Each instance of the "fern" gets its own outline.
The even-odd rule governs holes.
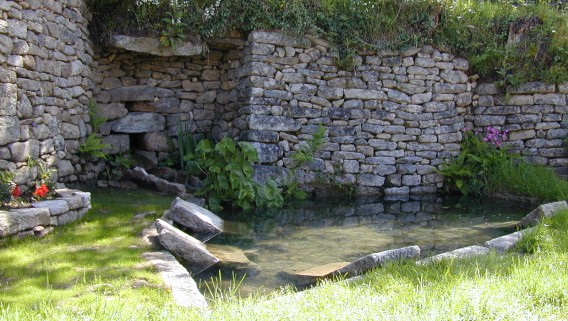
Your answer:
[[[79,146],[79,153],[90,155],[96,158],[106,159],[108,155],[104,150],[110,148],[111,146],[107,144],[104,144],[101,137],[94,133],[90,133],[87,137],[85,141]]]

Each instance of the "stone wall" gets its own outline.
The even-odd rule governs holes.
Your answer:
[[[566,127],[568,120],[568,109],[567,105],[568,83],[558,85],[539,83],[528,83],[514,89],[510,89],[507,95],[493,84],[479,84],[475,91],[474,101],[471,110],[468,127],[481,131],[489,126],[494,127],[502,131],[509,131],[508,138],[510,142],[504,144],[513,151],[523,155],[525,159],[533,163],[552,167],[561,175],[568,177],[568,154],[563,140],[568,137],[568,131]]]
[[[85,7],[82,0],[22,0],[12,1],[0,0],[0,170],[7,170],[14,174],[14,182],[19,185],[33,185],[38,178],[37,166],[27,166],[27,159],[39,160],[58,170],[57,175],[61,181],[75,181],[82,169],[77,151],[80,141],[90,130],[87,106],[91,97],[92,80],[91,73],[92,52],[87,27],[87,22],[83,14]]]
[[[44,236],[53,230],[53,227],[67,224],[82,218],[91,207],[91,193],[64,188],[55,190],[57,197],[54,199],[32,203],[30,208],[15,208],[8,211],[0,210],[0,238],[12,236],[20,237],[31,236]]]
[[[31,186],[38,180],[38,166],[29,166],[28,158],[39,160],[56,169],[59,180],[65,182],[95,178],[103,163],[93,164],[78,152],[79,145],[93,129],[88,111],[91,100],[96,102],[97,116],[107,120],[99,129],[112,155],[132,150],[148,169],[169,158],[176,147],[177,126],[182,125],[191,131],[209,134],[218,139],[226,135],[250,142],[260,151],[261,164],[256,168],[260,177],[271,175],[284,179],[296,165],[292,155],[307,143],[320,125],[326,128],[325,143],[312,162],[304,165],[293,174],[304,184],[332,184],[356,186],[359,193],[414,194],[434,192],[444,183],[435,169],[458,154],[464,128],[493,126],[510,132],[510,146],[533,162],[554,167],[562,174],[568,174],[568,158],[564,146],[568,85],[527,84],[503,94],[492,84],[476,84],[477,76],[468,75],[468,61],[430,47],[412,49],[405,52],[369,52],[356,54],[349,70],[338,69],[338,56],[325,41],[315,38],[291,38],[277,32],[254,31],[245,39],[219,39],[206,43],[196,40],[171,49],[160,47],[156,39],[152,51],[144,51],[145,43],[125,37],[112,37],[111,48],[98,48],[95,55],[90,44],[83,0],[0,0],[0,170],[12,171],[16,185]]]
[[[296,162],[290,157],[309,140],[320,124],[326,128],[326,142],[314,161],[300,169],[297,175],[303,183],[311,184],[320,182],[338,184],[355,186],[358,193],[417,194],[434,192],[442,185],[442,178],[435,171],[444,160],[458,155],[467,106],[472,103],[472,90],[475,86],[466,73],[468,61],[428,47],[409,50],[401,54],[392,52],[368,53],[354,56],[355,65],[351,71],[341,70],[336,66],[337,55],[333,53],[327,43],[318,39],[290,38],[274,32],[252,32],[249,36],[240,73],[239,92],[243,106],[240,112],[241,139],[252,142],[259,150],[261,162],[267,166],[258,168],[269,173],[274,172],[274,167],[293,168]]]
[[[146,169],[154,169],[159,162],[171,157],[171,153],[177,146],[177,128],[181,126],[194,133],[212,134],[217,140],[227,135],[233,137],[237,135],[232,124],[239,106],[236,89],[237,79],[236,69],[243,54],[242,47],[237,46],[223,49],[209,47],[209,51],[203,54],[195,54],[191,52],[189,56],[159,56],[133,52],[115,48],[107,48],[98,54],[97,61],[96,96],[98,117],[108,120],[99,128],[105,143],[113,146],[107,151],[111,154],[118,154],[131,151]]]

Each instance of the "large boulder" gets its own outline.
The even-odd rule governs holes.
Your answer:
[[[207,250],[205,244],[187,234],[162,220],[158,219],[155,223],[161,245],[173,254],[182,259],[187,263],[187,267],[192,275],[196,275],[220,261]]]
[[[194,237],[204,242],[221,233],[222,233],[224,223],[222,219],[213,213],[195,204],[183,200],[178,197],[172,202],[170,209],[164,213],[164,219],[170,219],[180,225]]]

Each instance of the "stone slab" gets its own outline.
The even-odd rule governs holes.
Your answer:
[[[490,249],[486,247],[475,245],[470,246],[454,250],[449,252],[443,253],[418,261],[417,264],[426,264],[443,260],[448,259],[465,258],[480,255],[489,254]]]
[[[545,217],[550,217],[555,215],[557,211],[564,210],[568,210],[568,203],[565,201],[559,201],[561,202],[556,202],[545,204],[539,206],[522,219],[517,225],[518,228],[522,228],[536,224],[540,220]]]
[[[160,40],[157,38],[143,37],[133,37],[122,35],[113,35],[110,39],[110,45],[114,47],[136,52],[145,53],[153,55],[166,57],[179,56],[193,56],[200,55],[203,51],[203,43],[196,37],[191,37],[179,42],[175,46],[167,47],[162,46]]]
[[[523,230],[519,231],[499,237],[485,242],[485,246],[490,249],[494,249],[496,251],[501,253],[509,250],[515,246],[522,238],[527,232],[532,230],[535,228],[530,228]]]
[[[318,266],[302,271],[298,272],[290,271],[283,271],[279,273],[279,276],[284,279],[294,282],[298,286],[314,283],[318,280],[330,277],[338,270],[350,264],[347,262],[335,262],[319,266]]]
[[[380,252],[367,255],[339,269],[335,274],[339,274],[343,275],[346,274],[350,276],[360,274],[374,268],[380,267],[386,264],[386,263],[415,258],[420,255],[420,248],[416,245],[407,247]]]
[[[247,275],[254,275],[259,273],[260,271],[258,267],[255,263],[251,262],[245,254],[240,248],[232,246],[226,245],[212,244],[208,244],[207,247],[210,253],[219,259],[218,265],[223,268],[229,268],[235,270],[247,271]]]
[[[222,232],[224,223],[222,219],[208,210],[195,204],[183,200],[178,197],[176,197],[172,203],[170,209],[164,214],[164,218],[170,219],[177,223],[182,225],[192,236],[203,242],[205,242]]]
[[[187,266],[192,275],[196,275],[208,268],[219,262],[219,259],[212,255],[206,248],[205,244],[187,234],[162,220],[159,219],[154,222],[159,235],[159,240],[163,247],[178,257],[182,258],[187,264]]]
[[[50,225],[50,213],[48,208],[26,208],[24,209],[16,209],[9,211],[0,211],[0,237],[10,236],[18,233],[18,232],[34,228],[36,226],[41,225],[43,226]]]
[[[146,252],[142,254],[145,259],[153,264],[160,273],[167,287],[170,288],[172,294],[175,302],[178,306],[190,308],[190,307],[203,308],[201,309],[207,308],[207,303],[205,297],[200,293],[196,283],[185,268],[176,260],[174,256],[167,252]]]
[[[34,208],[48,208],[51,216],[55,216],[68,212],[70,209],[67,202],[63,200],[45,200],[47,201],[42,201],[30,204]]]

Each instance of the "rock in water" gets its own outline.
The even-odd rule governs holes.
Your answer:
[[[188,264],[188,268],[193,276],[216,264],[219,260],[207,250],[205,244],[187,234],[162,220],[158,219],[155,223],[159,236],[160,243],[169,251],[176,256],[182,258]]]
[[[178,197],[172,203],[171,207],[164,215],[164,219],[170,219],[181,225],[194,237],[203,242],[207,241],[213,237],[223,232],[224,221],[213,213],[195,204],[183,200]]]
[[[238,272],[246,273],[248,275],[255,275],[260,273],[258,266],[254,263],[250,261],[243,251],[239,248],[232,246],[226,245],[208,244],[208,249],[213,255],[219,259],[219,263],[218,264],[220,268],[224,268],[234,270]]]

